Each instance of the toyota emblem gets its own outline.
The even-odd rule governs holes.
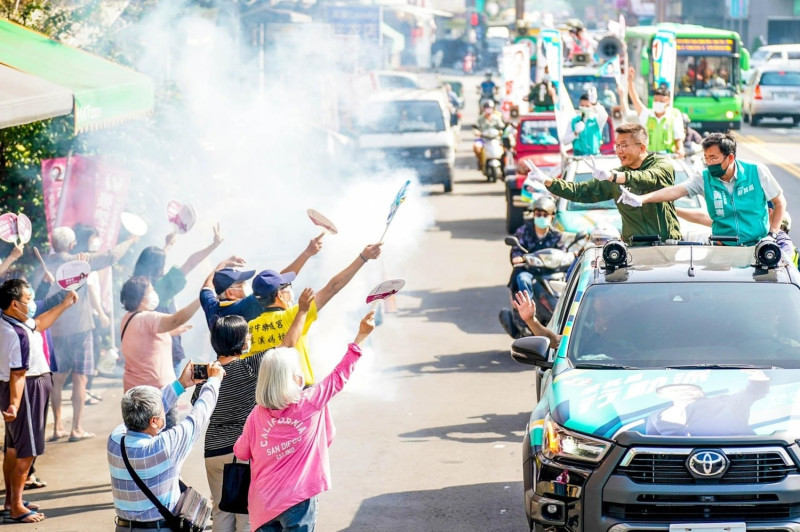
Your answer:
[[[729,461],[725,455],[721,451],[709,450],[697,450],[688,457],[687,466],[692,475],[696,478],[701,479],[707,479],[719,477],[725,473],[729,465]]]

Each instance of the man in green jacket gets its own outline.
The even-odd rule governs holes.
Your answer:
[[[551,193],[569,200],[585,203],[595,203],[611,199],[615,200],[622,219],[622,238],[629,243],[632,236],[658,236],[661,240],[681,238],[680,227],[673,202],[648,204],[641,208],[632,207],[619,202],[621,191],[619,185],[624,184],[631,192],[643,194],[674,185],[674,168],[669,160],[660,155],[648,154],[647,150],[648,140],[647,132],[640,124],[626,123],[616,128],[616,153],[623,166],[610,172],[598,169],[593,172],[593,180],[579,183],[550,178],[537,168],[529,174],[531,178],[543,183]]]

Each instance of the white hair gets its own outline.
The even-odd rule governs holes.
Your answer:
[[[64,252],[69,251],[70,247],[76,242],[76,236],[73,230],[68,227],[62,226],[54,229],[51,236],[51,241],[54,252]]]
[[[295,382],[294,377],[303,375],[300,363],[300,356],[298,351],[291,347],[277,347],[268,351],[261,360],[255,396],[257,404],[265,408],[279,410],[299,401],[303,388]]]
[[[121,404],[122,418],[127,429],[139,432],[146,430],[149,425],[152,418],[162,415],[163,410],[162,395],[160,389],[150,386],[142,385],[131,388],[122,397]]]

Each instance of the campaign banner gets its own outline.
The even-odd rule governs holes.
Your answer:
[[[524,98],[528,95],[530,88],[530,68],[529,49],[523,44],[506,45],[503,49],[502,63],[503,67],[503,90],[501,106],[501,111],[506,122],[510,121],[511,108],[524,109],[528,108]]]
[[[48,234],[51,234],[56,225],[73,227],[77,222],[96,227],[101,242],[100,251],[107,250],[116,244],[120,226],[120,216],[127,200],[130,178],[128,173],[103,161],[76,155],[69,158],[46,159],[42,161],[42,181],[45,212]]]
[[[575,115],[575,111],[563,80],[563,42],[559,30],[548,28],[542,30],[540,34],[541,54],[544,56],[549,75],[557,95],[555,106],[555,111],[559,140],[563,139],[569,128],[571,120]]]
[[[675,82],[677,57],[677,52],[676,35],[674,31],[663,29],[659,29],[653,39],[652,47],[653,67],[653,74],[654,86],[658,88],[663,86],[669,89],[672,102]]]
[[[97,230],[100,241],[99,251],[108,250],[116,244],[118,238],[122,212],[127,201],[130,179],[129,173],[104,161],[77,155],[66,158],[59,158],[42,160],[42,181],[45,213],[48,235],[52,235],[52,230],[57,226],[74,226],[77,222],[92,226]],[[112,291],[109,268],[99,271],[101,290],[101,301],[106,311],[110,312],[113,308],[114,297]]]

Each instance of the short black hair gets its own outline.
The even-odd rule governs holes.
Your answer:
[[[248,326],[247,321],[242,317],[237,315],[221,316],[213,323],[211,330],[211,344],[218,357],[234,355],[240,355],[244,346],[248,330]]]
[[[73,226],[73,230],[76,236],[76,244],[72,251],[73,253],[88,252],[89,248],[88,243],[91,238],[98,235],[97,229],[89,225],[81,223],[78,223]]]
[[[10,306],[13,301],[21,301],[25,289],[31,286],[24,280],[16,278],[18,279],[10,279],[4,282],[0,287],[0,310],[6,311]]]
[[[579,101],[590,101],[588,94],[589,93],[585,93],[580,96]]]
[[[142,302],[148,287],[151,283],[149,278],[144,276],[134,276],[123,284],[120,295],[120,300],[125,310],[131,312],[136,310]]]
[[[134,268],[133,276],[144,276],[152,280],[158,279],[164,275],[164,268],[166,255],[162,248],[155,246],[150,246],[142,250],[138,258]]]
[[[727,157],[728,155],[732,154],[736,157],[736,142],[732,135],[720,133],[712,133],[703,139],[702,145],[703,151],[713,146],[717,146],[722,154]]]
[[[670,91],[665,85],[661,85],[655,90],[654,95],[655,96],[661,96],[670,97]]]

